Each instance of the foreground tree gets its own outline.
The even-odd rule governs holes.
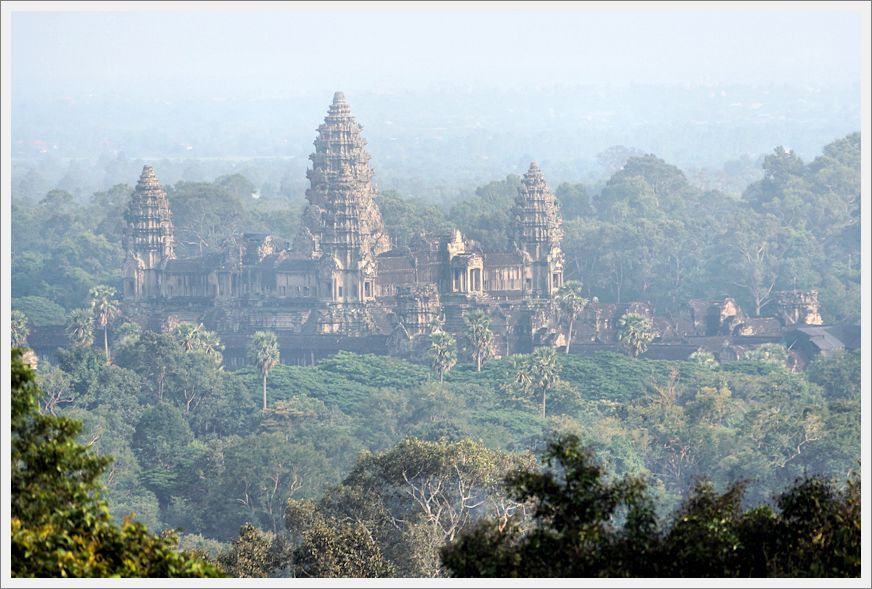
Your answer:
[[[447,542],[451,542],[468,526],[485,514],[503,522],[524,506],[506,496],[502,481],[505,474],[521,468],[531,468],[536,462],[531,454],[512,454],[492,449],[468,439],[453,443],[443,439],[437,442],[407,438],[393,448],[383,453],[361,455],[355,467],[340,485],[327,492],[319,505],[319,514],[337,521],[362,522],[372,535],[388,560],[396,567],[397,576],[431,577],[445,576],[438,559],[438,550]]]
[[[619,319],[619,326],[618,339],[631,354],[635,358],[646,351],[649,345],[654,338],[655,334],[651,320],[644,316],[638,313],[626,313]]]
[[[249,359],[258,369],[262,378],[262,389],[263,411],[267,411],[267,381],[268,375],[272,368],[276,366],[280,360],[280,353],[276,334],[271,332],[259,331],[253,335],[249,345],[248,353]]]
[[[581,296],[582,283],[578,281],[566,281],[558,292],[556,300],[562,319],[568,323],[566,350],[567,355],[570,351],[574,321],[585,308],[588,304],[588,300]]]
[[[22,577],[181,577],[217,577],[216,569],[204,562],[175,551],[175,537],[150,535],[142,524],[128,521],[119,527],[112,522],[108,507],[99,497],[101,486],[96,482],[112,459],[95,456],[88,448],[74,441],[81,430],[81,423],[65,418],[39,414],[37,399],[41,393],[36,385],[33,371],[21,362],[21,350],[12,351],[11,478],[11,567],[13,576]]]
[[[464,320],[466,327],[466,338],[469,344],[472,355],[476,363],[476,367],[477,373],[481,371],[482,363],[494,355],[494,335],[490,327],[490,319],[484,311],[477,309],[465,315]]]
[[[108,325],[121,314],[118,302],[115,298],[116,293],[116,289],[103,285],[99,285],[90,289],[89,293],[91,310],[95,317],[98,324],[103,328],[105,357],[107,365],[111,363],[110,353],[108,341]]]
[[[286,528],[298,541],[293,551],[293,572],[296,577],[336,578],[341,577],[366,578],[389,577],[395,576],[395,567],[383,557],[381,548],[363,522],[347,518],[340,519],[318,512],[313,503],[307,501],[289,500],[285,513]]]
[[[270,532],[263,532],[250,523],[246,523],[241,528],[238,536],[233,542],[230,548],[219,554],[217,560],[226,575],[236,578],[253,578],[274,577],[281,573],[286,573],[285,569],[291,562],[291,550],[284,536]]]
[[[509,490],[516,500],[533,502],[533,526],[523,531],[518,521],[506,523],[486,519],[441,550],[443,564],[457,577],[857,577],[860,573],[860,482],[855,473],[842,490],[831,482],[815,477],[800,480],[774,500],[778,512],[767,505],[743,510],[744,483],[735,483],[720,495],[709,482],[700,482],[662,530],[658,527],[650,492],[643,481],[626,477],[613,482],[587,449],[581,448],[577,437],[567,435],[551,442],[545,455],[546,471],[527,471],[506,477]]]

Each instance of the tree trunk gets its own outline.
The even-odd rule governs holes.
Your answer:
[[[546,416],[546,389],[543,388],[542,401],[542,416],[544,420]]]
[[[568,333],[567,337],[566,354],[570,354],[570,346],[572,338],[572,332],[574,319],[570,319]]]
[[[443,382],[444,373],[440,370],[439,375],[440,373],[440,384],[444,383]]]
[[[267,373],[264,371],[263,376],[262,386],[263,402],[263,411],[267,411]]]
[[[107,365],[111,363],[110,354],[108,344],[108,325],[104,325],[104,345],[106,360]]]
[[[481,370],[481,357],[480,355],[476,355],[477,372],[480,372]]]

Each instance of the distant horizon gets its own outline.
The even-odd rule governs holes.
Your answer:
[[[295,93],[301,88],[341,87],[346,93],[381,92],[469,84],[485,88],[531,87],[578,83],[731,84],[790,83],[813,85],[859,83],[861,74],[861,13],[838,4],[834,9],[723,7],[702,10],[693,5],[684,10],[658,5],[644,10],[606,9],[599,5],[512,11],[503,4],[479,10],[421,7],[417,10],[363,7],[356,10],[289,10],[282,4],[274,10],[210,10],[208,5],[189,10],[160,10],[160,4],[144,11],[116,12],[109,3],[105,12],[12,12],[12,95],[34,88],[80,92],[89,87],[105,92],[120,90],[162,96],[191,92],[233,95]]]

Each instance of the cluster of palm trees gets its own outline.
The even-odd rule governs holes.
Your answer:
[[[107,365],[111,363],[111,359],[108,338],[109,325],[120,316],[120,309],[118,301],[115,297],[117,292],[115,288],[104,285],[99,285],[89,289],[89,307],[73,310],[68,317],[65,332],[75,346],[90,347],[94,344],[94,333],[96,325],[102,328],[105,357]]]
[[[75,346],[93,347],[96,327],[103,331],[103,345],[107,364],[111,363],[108,335],[109,325],[121,315],[115,288],[99,284],[89,290],[89,307],[73,310],[69,315],[66,327],[67,335]],[[559,380],[555,352],[549,348],[539,348],[520,364],[516,364],[516,383],[526,392],[540,394],[543,418],[545,414],[547,394]],[[495,356],[494,336],[487,313],[479,308],[464,315],[466,349],[479,372],[486,361]],[[276,333],[259,331],[252,336],[248,348],[248,359],[258,370],[262,378],[263,411],[267,410],[267,382],[270,371],[280,362],[280,352]],[[223,347],[217,334],[206,329],[203,324],[183,322],[175,325],[172,332],[186,352],[200,351],[216,361],[220,368],[223,361]],[[444,330],[437,320],[432,329],[426,354],[432,368],[442,383],[445,375],[457,364],[457,342],[454,336]],[[618,339],[635,358],[644,353],[655,336],[651,320],[639,313],[627,313],[619,321]],[[581,282],[568,280],[556,295],[555,302],[562,321],[567,327],[565,352],[569,353],[572,340],[574,322],[587,306],[588,300],[581,295]],[[29,332],[27,318],[19,310],[12,314],[12,340],[15,347],[24,345]]]
[[[494,334],[490,327],[490,318],[482,309],[476,309],[464,315],[465,330],[464,335],[464,340],[467,352],[476,365],[476,371],[480,372],[484,363],[489,359],[495,356]],[[444,375],[456,365],[458,359],[456,338],[444,330],[441,322],[437,320],[433,324],[429,338],[429,345],[426,352],[426,356],[430,363],[431,367],[439,376],[440,382],[444,382]]]
[[[466,351],[475,364],[476,370],[480,372],[484,363],[495,356],[494,334],[490,326],[490,319],[486,312],[479,308],[464,315],[465,330],[463,336]],[[458,362],[457,339],[444,330],[441,322],[437,320],[432,326],[425,355],[433,371],[439,375],[440,382],[444,382],[444,377]],[[582,283],[578,281],[566,281],[556,295],[554,301],[560,322],[566,328],[565,351],[569,355],[575,321],[588,305],[588,299],[582,296]],[[656,335],[651,320],[647,317],[638,313],[625,313],[619,321],[618,339],[629,353],[635,358],[646,351],[650,343]],[[547,356],[547,352],[540,352],[538,356],[534,355],[539,362],[550,361],[551,356]],[[542,403],[544,411],[546,393],[549,387],[542,389]],[[518,382],[522,384],[525,379],[521,378]],[[543,377],[545,383],[550,379]]]

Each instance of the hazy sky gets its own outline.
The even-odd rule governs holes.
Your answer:
[[[15,12],[12,21],[12,73],[14,94],[142,93],[151,98],[176,95],[279,96],[327,92],[339,87],[349,92],[395,92],[444,85],[476,85],[481,87],[574,85],[592,83],[793,83],[817,86],[860,82],[861,24],[859,11],[797,10],[798,4],[785,3],[773,10],[690,11],[680,3],[667,10],[641,12],[624,8],[610,11],[568,10],[564,4],[548,10],[491,10],[398,11],[390,6],[358,12],[278,10],[245,11],[241,4],[234,11],[66,12]]]

